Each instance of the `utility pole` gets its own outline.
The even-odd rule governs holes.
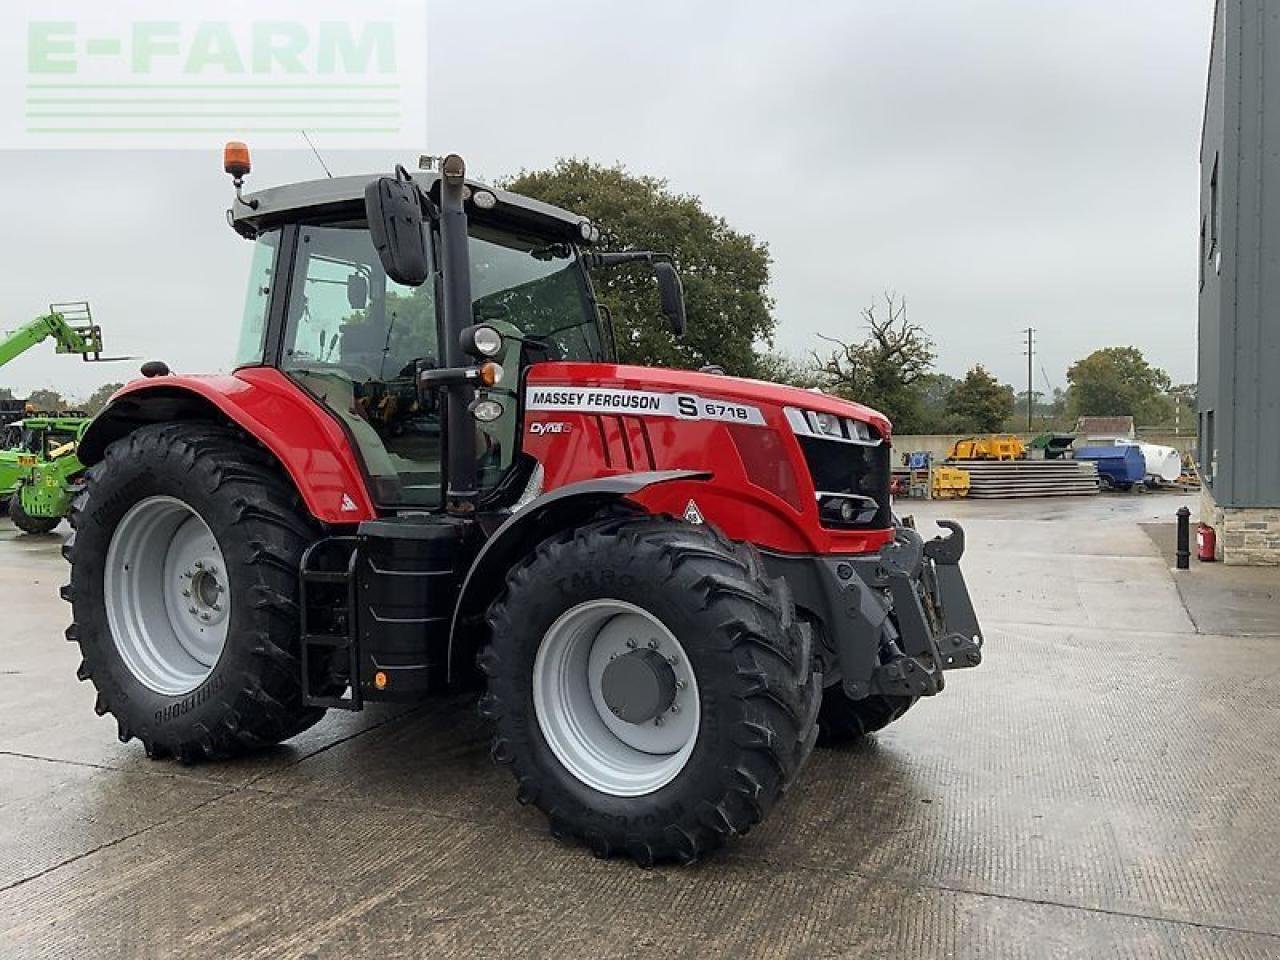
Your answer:
[[[1027,432],[1033,432],[1033,414],[1034,400],[1033,377],[1034,337],[1034,328],[1029,327],[1025,330],[1026,338],[1027,376]]]

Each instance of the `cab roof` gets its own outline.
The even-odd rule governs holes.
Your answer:
[[[354,204],[363,204],[365,189],[369,183],[380,177],[394,175],[389,172],[346,176],[298,182],[267,188],[234,200],[228,215],[229,224],[243,236],[252,238],[268,227],[335,213]],[[471,180],[466,180],[467,185],[472,191],[487,190],[497,198],[497,206],[491,211],[468,210],[482,219],[496,219],[541,235],[547,235],[579,243],[584,242],[579,227],[587,218],[550,204]],[[438,196],[439,173],[435,171],[419,171],[411,174],[411,178],[425,194]]]

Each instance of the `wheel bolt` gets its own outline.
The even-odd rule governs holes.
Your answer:
[[[680,679],[676,679],[675,684],[676,689],[680,690],[684,689],[686,685],[684,681]]]
[[[678,703],[673,703],[670,708],[670,713],[680,713],[680,708]]]
[[[181,594],[185,597],[190,597],[191,593],[189,589],[184,589]]]
[[[198,613],[197,612],[197,608],[193,605],[189,607],[189,613],[194,614]]]
[[[663,724],[663,720],[661,716],[659,716],[654,718],[654,726],[660,726]]]
[[[656,650],[658,647],[658,641],[655,639],[651,639],[648,643],[648,647],[652,650]]]
[[[193,567],[197,570],[203,570],[204,566],[203,562],[196,560]]]
[[[637,646],[637,642],[634,638],[626,640],[626,644],[629,649],[635,649]]]

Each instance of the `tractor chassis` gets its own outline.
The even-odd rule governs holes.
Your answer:
[[[454,686],[466,672],[451,668],[451,631],[455,600],[475,552],[474,524],[448,518],[409,516],[361,523],[354,535],[326,537],[312,545],[301,558],[301,664],[303,697],[308,706],[361,710],[365,701],[416,701]],[[877,694],[912,697],[936,695],[945,687],[944,671],[979,665],[983,638],[959,564],[964,548],[964,533],[957,523],[941,521],[950,534],[926,542],[912,527],[898,526],[894,540],[875,554],[799,556],[762,552],[769,574],[787,579],[799,608],[811,618],[828,651],[824,670],[839,677],[846,695],[853,701]]]

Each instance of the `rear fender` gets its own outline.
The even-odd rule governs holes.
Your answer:
[[[677,481],[704,481],[710,479],[711,473],[685,470],[670,470],[625,474],[567,484],[537,498],[507,519],[484,544],[465,579],[455,607],[450,635],[449,679],[452,684],[474,665],[468,659],[474,652],[474,645],[461,636],[472,619],[481,615],[501,591],[508,571],[543,540],[559,531],[573,528],[612,507],[639,510],[628,498],[650,487]]]
[[[246,368],[228,376],[166,376],[134,381],[118,392],[85,432],[78,449],[79,459],[88,467],[102,460],[107,446],[148,424],[190,421],[235,425],[271,452],[292,481],[311,515],[325,524],[350,524],[377,518],[358,460],[342,427],[313,398],[277,370],[269,368]]]

